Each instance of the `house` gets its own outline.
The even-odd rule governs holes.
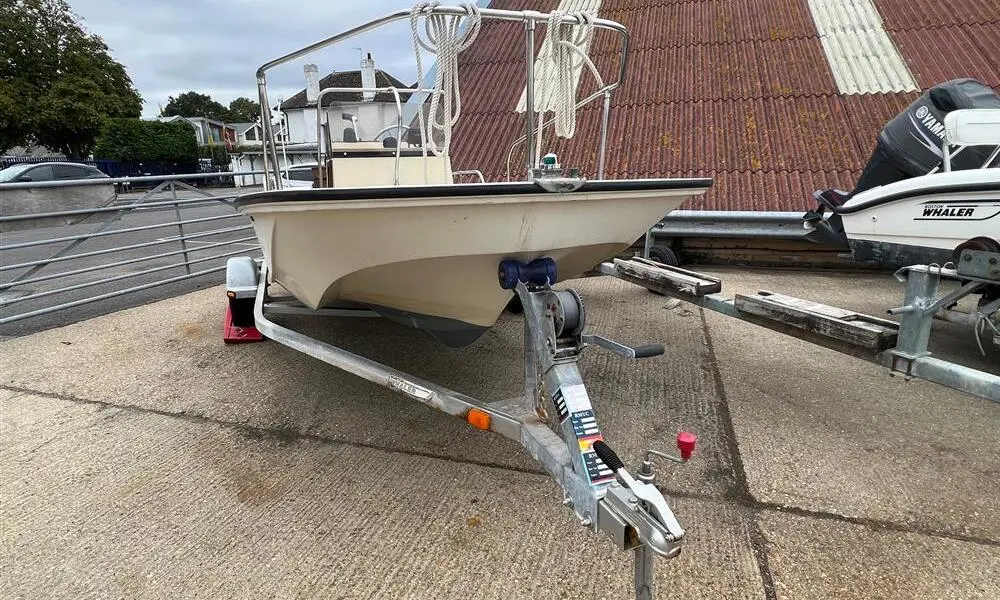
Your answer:
[[[405,89],[410,87],[386,72],[376,68],[372,55],[367,52],[359,70],[331,73],[320,79],[316,65],[304,65],[307,87],[281,103],[278,108],[283,113],[287,129],[286,141],[290,144],[317,143],[317,99],[321,90],[329,88],[390,87]],[[345,141],[345,131],[353,129],[357,140],[372,140],[381,133],[393,135],[384,131],[397,123],[398,114],[394,93],[331,92],[323,95],[322,101],[325,122],[330,141]],[[400,102],[406,102],[411,94],[399,93]]]
[[[262,145],[263,134],[261,124],[257,122],[248,123],[234,123],[228,124],[236,130],[236,144],[239,146],[258,146]]]
[[[229,148],[234,147],[237,142],[237,131],[233,125],[203,117],[169,116],[171,117],[156,117],[155,120],[162,122],[185,122],[195,129],[198,146],[210,146],[218,144],[224,144]]]
[[[334,72],[320,79],[317,66],[312,64],[303,65],[307,86],[275,107],[280,116],[274,123],[273,131],[277,145],[278,169],[301,164],[315,164],[317,159],[317,103],[321,90],[332,88],[376,88],[393,87],[404,89],[412,87],[376,67],[371,54],[367,53],[356,71]],[[330,92],[322,96],[324,139],[334,141],[369,140],[391,136],[399,138],[392,130],[399,117],[395,95],[391,93],[357,92]],[[243,152],[230,157],[230,170],[235,173],[246,173],[263,169],[263,152],[243,147]],[[263,139],[262,127],[258,124],[238,135],[240,146],[252,146],[251,138]],[[263,184],[263,176],[247,174],[234,177],[236,187]],[[399,97],[401,104],[410,99],[410,93],[400,92]],[[233,124],[240,130],[244,124]]]

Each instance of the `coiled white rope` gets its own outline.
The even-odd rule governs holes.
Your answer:
[[[586,54],[594,34],[594,15],[586,11],[569,12],[553,11],[548,18],[546,42],[539,59],[545,70],[536,80],[536,92],[535,107],[525,107],[529,110],[534,109],[538,115],[537,122],[535,150],[535,165],[540,161],[545,117],[547,110],[553,111],[556,136],[569,139],[575,135],[577,113],[576,104],[576,93],[580,78],[579,70],[585,64],[594,76],[599,88],[604,88],[604,81],[593,62]],[[549,84],[544,87],[538,84],[543,82]]]
[[[575,134],[576,122],[576,90],[579,80],[579,76],[574,77],[579,67],[586,61],[596,71],[591,60],[586,55],[583,49],[588,48],[594,34],[594,16],[582,11],[569,15],[556,11],[551,13],[548,21],[549,35],[547,36],[549,57],[556,79],[554,91],[555,97],[552,105],[555,118],[555,131],[557,136],[570,139]],[[565,21],[567,16],[576,17],[580,22],[580,26]],[[576,55],[580,56],[579,62]]]
[[[425,15],[425,28],[426,42],[419,34],[417,22],[426,9],[438,6],[440,1],[417,3],[410,12],[410,20],[414,51],[416,55],[418,81],[422,83],[424,76],[420,48],[437,55],[435,82],[431,94],[428,118],[430,123],[425,123],[423,110],[418,108],[418,112],[423,152],[425,156],[428,148],[437,156],[447,155],[450,144],[453,126],[460,117],[461,105],[458,71],[458,55],[475,41],[479,33],[481,22],[480,9],[474,4],[465,4],[466,15],[447,15],[430,13]],[[436,130],[443,133],[442,143],[439,148],[434,134]],[[443,110],[439,120],[438,111],[443,96]],[[463,24],[467,24],[465,31],[461,31]]]

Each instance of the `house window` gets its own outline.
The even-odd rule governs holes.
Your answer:
[[[254,141],[258,138],[256,138],[256,134],[254,129],[248,129],[245,133],[245,139],[249,141]]]

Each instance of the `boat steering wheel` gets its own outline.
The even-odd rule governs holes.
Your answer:
[[[410,127],[403,125],[395,124],[381,130],[373,137],[371,141],[376,142],[384,141],[380,138],[384,135],[395,130],[405,133],[409,131]],[[397,144],[400,142],[400,138],[396,138]]]

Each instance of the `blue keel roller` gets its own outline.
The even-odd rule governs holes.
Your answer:
[[[520,281],[528,285],[542,285],[555,283],[557,279],[556,263],[550,258],[539,258],[528,263],[524,263],[514,260],[502,260],[499,265],[499,281],[502,289],[514,289]]]

